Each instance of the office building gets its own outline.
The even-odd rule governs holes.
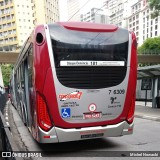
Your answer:
[[[0,0],[0,51],[15,51],[19,50],[21,46],[22,46],[33,29],[35,25],[40,24],[51,23],[59,20],[59,11],[58,0],[24,0],[26,1],[20,0]]]
[[[57,0],[33,0],[33,9],[34,11],[33,15],[35,19],[34,18],[34,23],[35,25],[39,24],[52,23],[59,21],[59,1]]]
[[[139,1],[131,6],[131,14],[128,18],[128,29],[134,31],[136,35],[138,44],[139,46],[143,44],[143,43],[147,38],[151,38],[160,36],[160,29],[158,29],[160,26],[160,16],[154,19],[151,19],[151,11],[147,2],[147,0],[139,0]]]
[[[26,1],[14,0],[0,0],[0,50],[3,51],[15,51],[19,49],[19,46],[22,46],[27,37],[33,28],[34,24],[33,26],[32,8],[31,1],[27,0]]]
[[[128,2],[131,0],[107,0],[103,3],[106,3],[106,7],[105,7],[109,12],[110,24],[113,24],[118,26],[127,28],[127,19],[128,15],[131,11],[130,6],[129,8],[130,3]]]
[[[93,8],[85,14],[81,14],[81,16],[80,17],[82,22],[86,22],[101,23],[105,24],[109,23],[109,18],[106,14],[105,16],[105,11],[104,13],[103,9],[95,8]]]

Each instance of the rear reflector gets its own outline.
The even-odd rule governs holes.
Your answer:
[[[44,138],[50,138],[50,136],[44,136]]]
[[[128,113],[127,120],[129,123],[132,123],[134,118],[135,104],[135,96],[133,96],[130,108]]]
[[[57,138],[57,136],[55,135],[49,136],[45,135],[45,136],[42,137],[46,139]]]
[[[43,97],[38,93],[37,94],[37,113],[38,123],[41,128],[45,131],[49,131],[51,129],[52,125],[47,109],[47,106],[45,101]]]
[[[128,130],[129,132],[133,131],[133,128],[129,128]]]

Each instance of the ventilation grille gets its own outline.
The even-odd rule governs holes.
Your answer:
[[[115,86],[121,83],[124,79],[126,75],[126,73],[127,67],[106,67],[102,66],[104,67],[57,67],[56,70],[58,79],[60,82],[62,84],[67,87],[81,89],[97,89],[110,87]]]

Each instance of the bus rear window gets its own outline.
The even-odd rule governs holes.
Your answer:
[[[127,64],[128,46],[129,35],[127,30],[121,28],[114,32],[85,32],[81,31],[69,30],[57,25],[49,25],[49,27],[51,38],[52,46],[54,57],[55,63],[55,67],[58,67],[67,66],[67,64],[75,65],[79,66],[87,64],[88,65],[92,65],[92,63],[103,66],[110,65],[121,65],[123,66]]]

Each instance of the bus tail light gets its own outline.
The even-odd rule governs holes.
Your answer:
[[[129,124],[133,122],[134,117],[135,105],[135,96],[133,96],[131,103],[131,105],[127,116],[127,120]]]
[[[52,125],[52,123],[47,109],[47,105],[43,97],[38,93],[37,94],[37,111],[38,123],[41,128],[45,131],[49,131],[51,129]]]

